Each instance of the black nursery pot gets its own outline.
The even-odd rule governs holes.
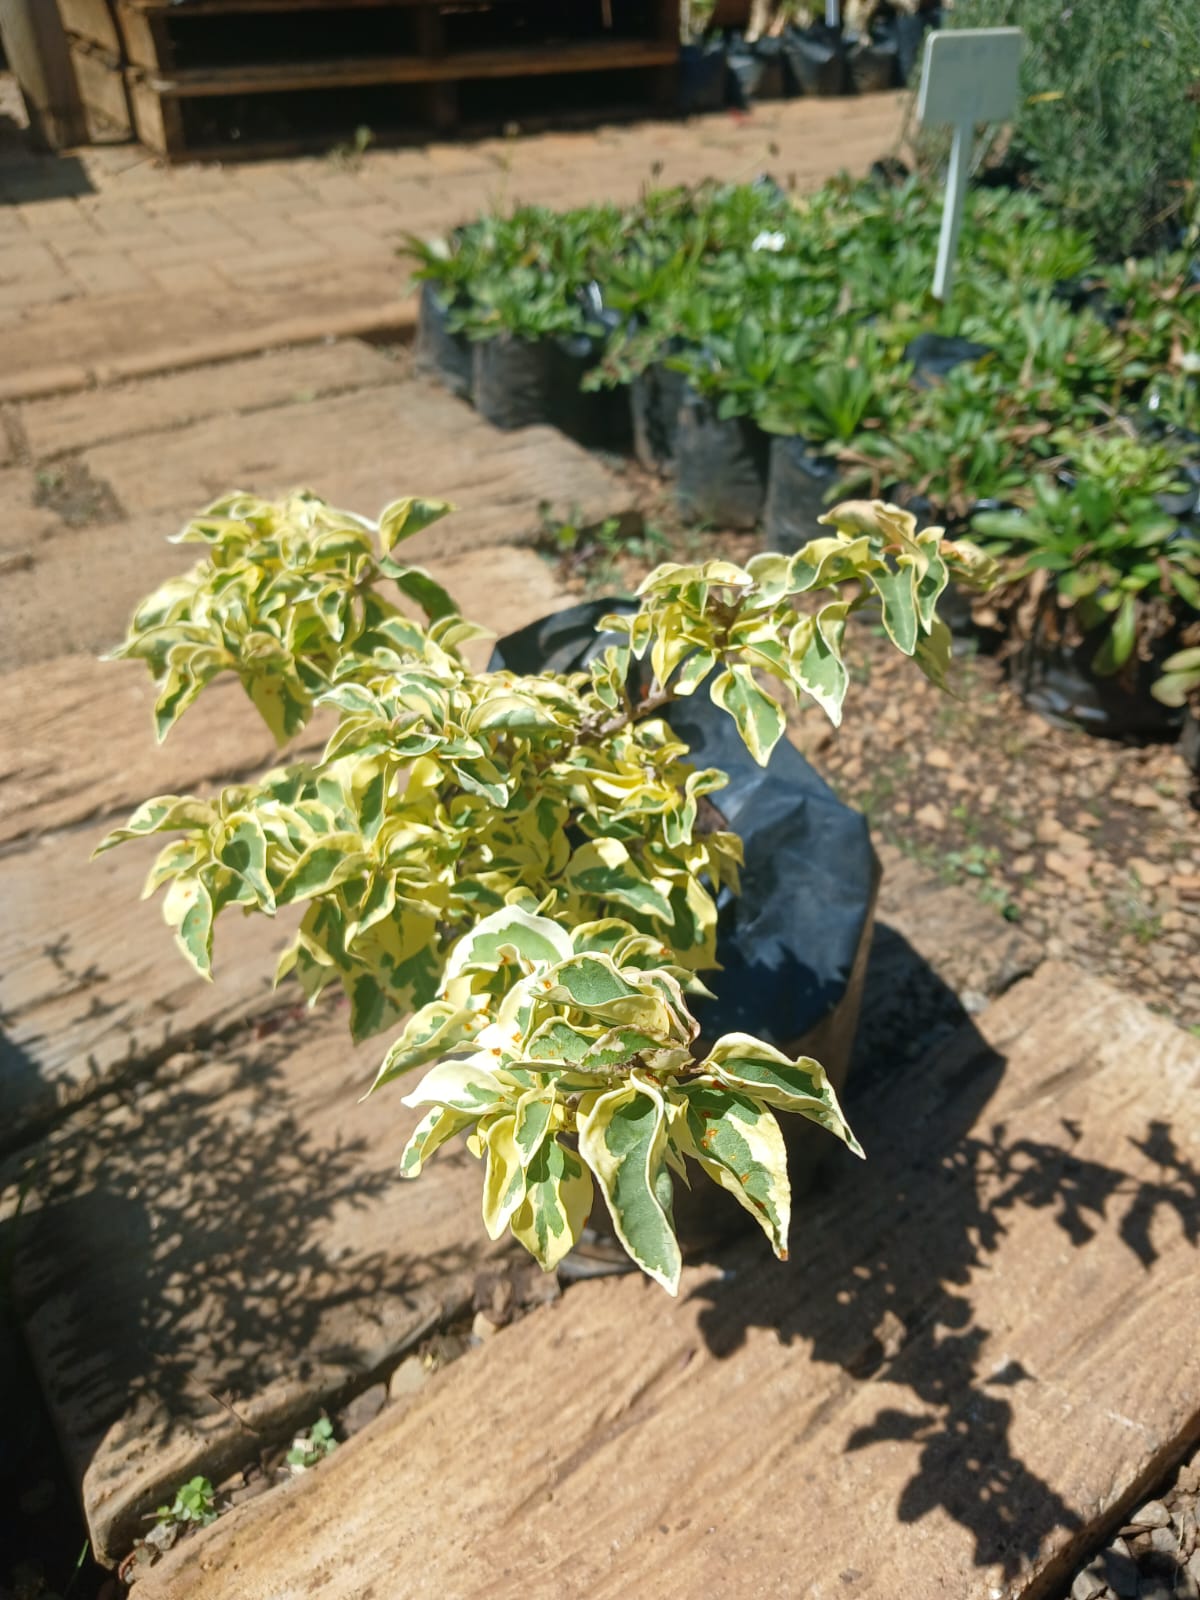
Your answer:
[[[731,780],[716,797],[724,824],[738,832],[746,846],[741,895],[720,897],[717,954],[723,970],[711,978],[716,999],[695,1001],[695,1014],[707,1041],[729,1032],[749,1032],[794,1054],[808,1054],[821,1061],[839,1095],[846,1080],[862,996],[880,874],[865,819],[838,800],[794,747],[782,740],[764,770],[750,758],[731,720],[701,693],[666,709],[668,723],[689,745],[694,766],[718,766]],[[632,602],[600,599],[564,610],[499,641],[489,665],[522,673],[577,671],[614,639],[593,631],[605,613],[633,609]],[[692,1189],[675,1185],[675,1219],[684,1253],[695,1257],[754,1225],[743,1209],[728,1195],[697,1173]],[[802,1194],[816,1182],[836,1143],[827,1132],[802,1119],[781,1114],[793,1194]],[[615,1238],[603,1201],[597,1196],[584,1239],[562,1268],[568,1277],[631,1267]]]
[[[719,418],[716,409],[686,385],[677,418],[675,455],[677,468],[677,499],[682,514],[691,520],[729,528],[746,529],[756,526],[765,501],[770,440],[749,417]]]
[[[847,85],[846,47],[840,32],[819,23],[805,29],[786,27],[781,37],[786,89],[789,94],[822,97],[835,97],[844,93]]]
[[[629,389],[634,451],[638,460],[646,469],[666,475],[674,470],[677,446],[678,420],[686,386],[684,375],[662,364],[653,364],[635,377]]]
[[[771,38],[749,43],[738,42],[730,45],[726,56],[728,72],[727,87],[731,103],[744,110],[756,101],[782,98],[786,92],[784,58],[779,42]]]
[[[884,92],[900,82],[898,51],[895,40],[866,37],[850,47],[847,60],[850,83],[856,93]]]
[[[828,508],[827,496],[839,479],[839,470],[836,458],[822,453],[808,441],[797,436],[771,435],[770,442],[768,486],[764,514],[764,540],[766,548],[791,554],[822,533],[817,520]]]
[[[506,333],[474,345],[473,391],[476,408],[491,424],[505,430],[538,425],[553,425],[588,448],[622,451],[628,448],[631,432],[628,395],[621,388],[586,392],[580,388],[583,377],[599,358],[598,345],[586,334],[529,341]]]
[[[722,110],[726,102],[728,69],[724,45],[685,44],[680,48],[678,82],[679,108],[685,115]]]
[[[1106,626],[1092,630],[1076,645],[1048,636],[1043,623],[1053,602],[1051,598],[1039,619],[1034,635],[1012,656],[1011,673],[1026,704],[1054,724],[1080,727],[1096,736],[1135,742],[1169,740],[1178,736],[1184,717],[1182,710],[1165,706],[1151,695],[1151,687],[1162,674],[1163,662],[1179,647],[1176,629],[1156,641],[1146,662],[1135,656],[1119,673],[1107,676],[1094,672],[1093,661],[1108,633]]]
[[[415,354],[417,365],[424,370],[434,373],[453,393],[463,397],[469,397],[472,387],[473,351],[465,335],[451,332],[448,325],[450,305],[432,281],[424,281],[420,293]]]

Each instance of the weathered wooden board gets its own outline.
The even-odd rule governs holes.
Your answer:
[[[0,1148],[13,1148],[43,1121],[137,1068],[144,1072],[172,1048],[179,1049],[198,1037],[216,1036],[247,1020],[300,1000],[299,990],[271,988],[278,956],[298,920],[294,913],[276,920],[225,916],[217,926],[213,984],[197,979],[176,947],[158,906],[138,899],[155,849],[138,841],[89,863],[89,854],[106,829],[50,837],[0,860],[0,1025]]]
[[[234,486],[269,495],[306,485],[333,503],[372,517],[399,494],[450,498],[460,510],[407,546],[416,560],[501,543],[519,543],[540,531],[542,504],[564,518],[576,511],[588,523],[632,509],[635,499],[628,483],[555,429],[546,427],[500,432],[482,420],[471,408],[432,383],[414,379],[396,386],[334,397],[320,406],[286,405],[241,417],[216,417],[181,431],[120,441],[85,451],[83,461],[93,477],[107,482],[129,514],[162,513],[169,526]]]
[[[329,1600],[630,1595],[995,1600],[1052,1593],[1089,1528],[1118,1513],[1195,1434],[1200,1416],[1200,1139],[1193,1110],[1200,1085],[1200,1043],[1081,969],[1048,962],[926,1062],[886,1084],[859,1116],[870,1158],[795,1219],[788,1267],[745,1245],[716,1267],[689,1269],[678,1302],[641,1278],[584,1283],[436,1377],[407,1410],[389,1410],[313,1475],[246,1506],[182,1548],[142,1582],[142,1600]]]
[[[263,355],[197,368],[18,405],[17,415],[33,458],[41,460],[115,439],[129,438],[186,424],[215,415],[239,414],[290,402],[307,403],[338,392],[394,384],[404,378],[404,366],[362,341],[352,339],[269,352]]]
[[[445,1154],[417,1185],[398,1179],[399,1156],[415,1119],[394,1088],[367,1104],[359,1103],[386,1045],[377,1040],[353,1050],[341,1011],[305,1018],[264,1040],[104,1101],[79,1113],[43,1150],[18,1228],[14,1286],[26,1336],[70,1463],[80,1479],[93,1547],[101,1560],[119,1557],[146,1525],[139,1519],[200,1469],[215,1478],[313,1419],[347,1387],[386,1367],[442,1318],[470,1298],[476,1269],[503,1247],[490,1245],[479,1219],[479,1173],[465,1149]]]
[[[153,794],[189,792],[219,779],[230,780],[261,770],[282,756],[239,685],[231,679],[215,682],[183,718],[160,748],[153,736],[153,685],[142,663],[103,662],[90,655],[68,654],[24,665],[0,677],[0,850],[20,839],[103,815],[123,814]],[[145,519],[139,525],[66,537],[83,543],[81,582],[92,589],[93,603],[63,616],[72,648],[86,642],[96,649],[119,638],[137,601],[159,580],[195,560],[196,548],[166,545],[157,526]],[[471,556],[439,560],[430,564],[467,613],[500,632],[518,628],[564,604],[564,596],[549,566],[526,548],[493,549],[484,560]],[[43,612],[30,611],[31,649],[40,642],[52,649],[63,635],[45,631]],[[319,747],[333,723],[321,717],[291,750]],[[42,569],[43,586],[58,569],[49,558]],[[473,647],[473,660],[482,666],[489,646]],[[154,561],[162,560],[163,571],[152,572]]]

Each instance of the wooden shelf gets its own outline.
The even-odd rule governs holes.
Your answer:
[[[166,78],[147,73],[140,78],[152,92],[169,98],[205,97],[348,87],[369,84],[425,84],[489,78],[507,78],[670,65],[679,53],[652,41],[599,41],[571,47],[541,47],[537,50],[469,52],[432,58],[418,56],[376,57],[317,63],[277,63],[245,69],[192,69]]]

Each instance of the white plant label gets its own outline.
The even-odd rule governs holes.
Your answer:
[[[944,302],[949,297],[976,125],[1008,121],[1017,106],[1023,34],[1018,27],[934,31],[927,36],[917,114],[923,126],[949,125],[954,129],[933,291],[936,298]]]

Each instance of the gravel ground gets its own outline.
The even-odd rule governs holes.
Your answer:
[[[1076,1574],[1069,1588],[1063,1591],[1061,1600],[1158,1600],[1200,1600],[1200,1533],[1197,1526],[1200,1509],[1200,1453],[1196,1454],[1159,1498],[1151,1499],[1140,1506],[1122,1527],[1118,1536]]]

